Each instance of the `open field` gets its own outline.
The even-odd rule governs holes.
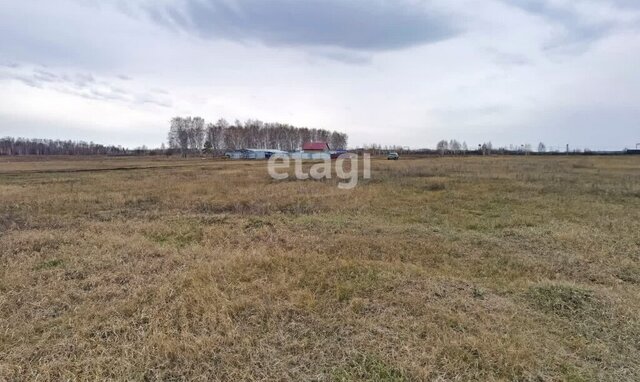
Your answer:
[[[19,160],[0,158],[0,380],[169,380],[468,381],[640,380],[640,157],[479,157],[373,161],[372,178],[350,191],[336,188],[337,181],[274,181],[268,176],[265,163],[159,158]]]

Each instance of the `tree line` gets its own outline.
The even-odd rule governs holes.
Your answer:
[[[232,150],[249,148],[256,149],[275,149],[287,151],[299,150],[305,142],[316,141],[326,141],[332,149],[346,149],[348,138],[347,134],[328,130],[293,126],[288,124],[278,123],[267,123],[257,120],[248,120],[243,123],[237,120],[232,124],[221,118],[216,123],[206,123],[202,117],[175,117],[171,120],[168,136],[168,144],[170,149],[180,150],[183,156],[189,153],[204,153],[219,154],[227,150]]]
[[[363,153],[364,152],[368,153],[372,155],[380,155],[387,154],[388,152],[409,153],[411,150],[407,146],[395,145],[385,145],[374,143],[371,144],[364,144],[361,149]]]
[[[128,150],[120,146],[107,146],[90,142],[65,140],[35,139],[5,137],[0,139],[0,155],[122,155],[128,153]]]
[[[437,143],[436,149],[441,155],[450,154],[463,154],[471,151],[486,154],[491,154],[492,152],[507,153],[523,153],[527,154],[533,152],[533,147],[530,143],[526,143],[518,145],[511,144],[508,146],[504,146],[494,149],[493,145],[491,141],[478,144],[478,148],[468,147],[466,142],[461,143],[454,139],[448,141],[444,139]],[[538,145],[537,153],[542,154],[547,152],[547,146],[541,141]],[[585,149],[584,152],[590,152],[590,149]]]
[[[442,155],[449,154],[457,155],[460,154],[464,154],[471,151],[474,152],[480,152],[484,154],[491,154],[493,149],[493,145],[490,141],[478,144],[477,148],[470,148],[464,140],[461,144],[457,139],[453,139],[448,141],[444,140],[439,141],[436,146],[436,150]]]

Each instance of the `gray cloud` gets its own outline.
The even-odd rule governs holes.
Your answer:
[[[159,89],[142,92],[130,91],[119,86],[114,82],[130,81],[119,78],[114,80],[96,79],[91,73],[57,73],[43,67],[32,67],[16,65],[7,65],[0,69],[0,79],[10,79],[18,81],[28,86],[41,89],[48,89],[89,99],[107,101],[115,101],[130,104],[151,104],[163,107],[170,107],[171,103],[167,92]]]
[[[560,5],[549,0],[504,0],[506,3],[543,18],[550,23],[561,26],[564,31],[564,35],[556,37],[545,43],[544,48],[547,50],[554,50],[559,51],[566,50],[574,53],[586,50],[591,43],[595,42],[611,33],[615,26],[613,22],[609,21],[589,21],[579,12],[574,3],[570,5]]]
[[[490,48],[485,50],[493,57],[493,61],[498,65],[502,67],[511,67],[526,66],[533,65],[533,60],[526,56],[521,54],[506,52],[494,48]]]
[[[364,53],[357,51],[352,51],[341,49],[317,49],[313,51],[315,55],[323,58],[340,62],[351,65],[363,65],[370,64],[372,59],[371,54]]]
[[[637,1],[639,0],[612,0],[613,4],[614,4],[622,8],[635,9],[640,9],[640,2]]]
[[[288,0],[234,0],[226,1],[204,0],[185,0],[177,5],[161,5],[155,3],[146,8],[149,16],[158,23],[195,33],[204,38],[226,39],[244,41],[259,41],[269,45],[302,46],[327,46],[353,50],[376,51],[392,50],[441,41],[457,34],[458,30],[450,18],[425,5],[405,2],[371,1],[308,0],[304,1]]]

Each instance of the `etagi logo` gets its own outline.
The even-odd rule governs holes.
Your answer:
[[[307,174],[304,170],[302,157],[296,157],[292,158],[287,155],[279,154],[275,154],[270,157],[268,161],[268,172],[273,179],[280,180],[284,180],[289,178],[289,172],[292,160],[294,163],[294,175],[296,179],[303,180],[311,178],[318,180],[332,178],[332,164],[334,161],[328,157],[321,159],[313,159],[314,163],[319,160],[322,162],[312,164]],[[359,158],[356,154],[348,153],[340,155],[335,161],[335,171],[337,178],[347,181],[338,183],[338,188],[348,190],[355,188],[358,184],[359,172]],[[362,161],[362,179],[371,179],[370,154],[363,154]],[[287,170],[282,173],[281,170]]]

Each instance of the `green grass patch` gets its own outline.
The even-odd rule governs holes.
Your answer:
[[[403,382],[411,380],[403,371],[386,363],[377,357],[370,355],[361,355],[349,362],[344,366],[334,370],[332,374],[332,380],[336,382],[376,381],[383,382]]]
[[[54,259],[46,261],[45,261],[37,265],[35,269],[39,271],[40,270],[44,270],[56,268],[61,266],[64,264],[63,260],[59,259]]]
[[[180,220],[166,226],[159,227],[149,232],[144,233],[145,237],[159,244],[170,245],[181,248],[193,244],[199,243],[203,237],[203,226],[196,220],[187,219],[189,220]]]
[[[587,316],[601,316],[602,305],[590,290],[571,285],[551,284],[531,287],[527,292],[526,296],[529,302],[538,310],[565,318],[573,318],[578,319]]]

